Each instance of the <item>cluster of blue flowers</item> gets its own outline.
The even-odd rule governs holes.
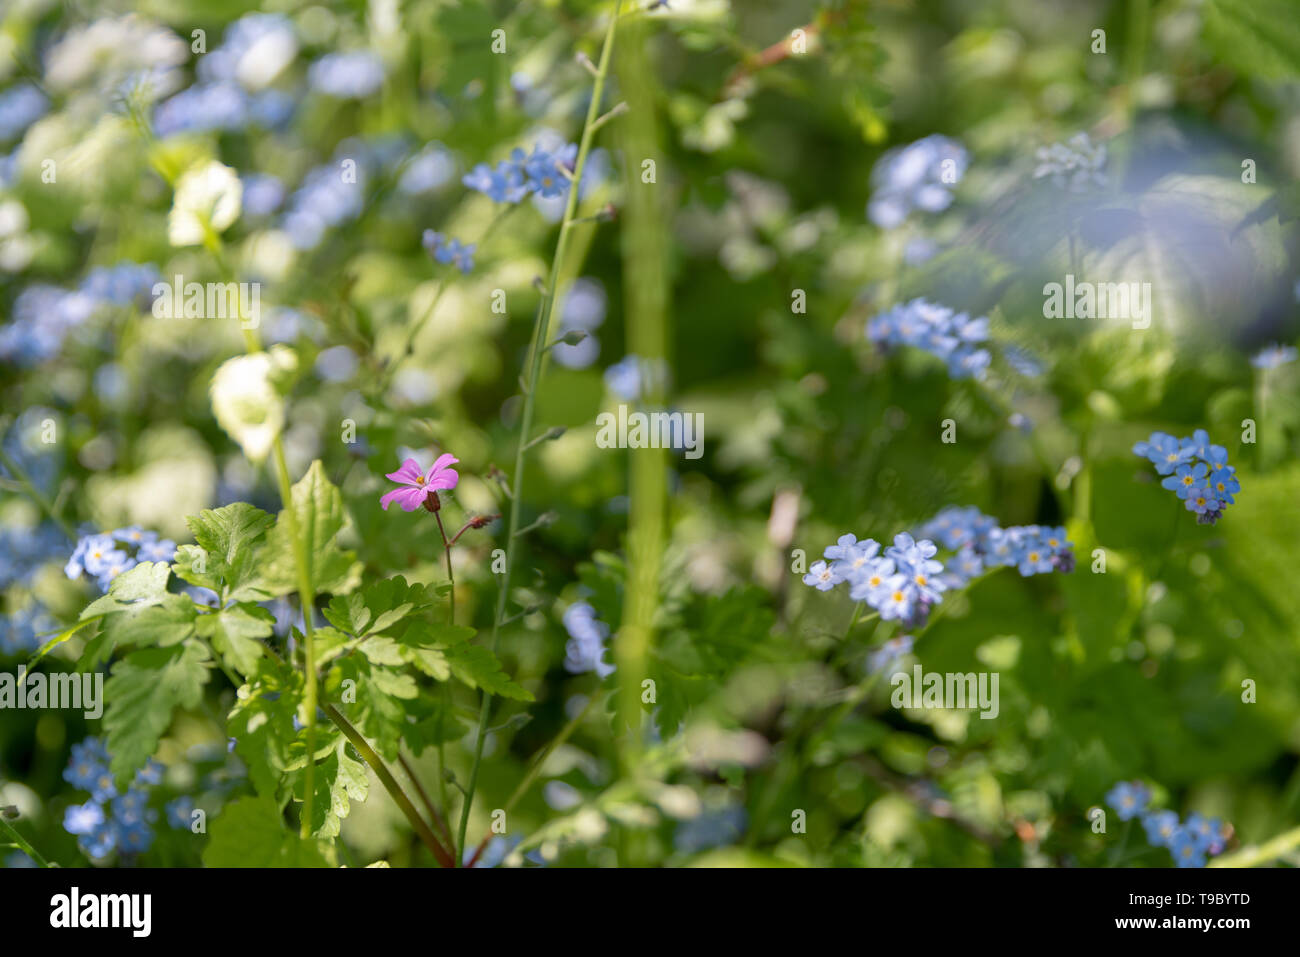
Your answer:
[[[602,661],[606,649],[603,641],[609,636],[610,626],[596,618],[595,609],[588,602],[578,601],[570,605],[563,614],[563,623],[571,638],[566,643],[565,669],[573,674],[594,671],[603,679],[613,673],[615,666]]]
[[[66,576],[72,579],[79,579],[83,573],[95,578],[101,590],[106,593],[113,579],[142,561],[172,562],[176,551],[176,543],[168,539],[160,539],[156,533],[144,530],[137,526],[129,526],[106,533],[86,535],[79,540],[65,568]]]
[[[884,154],[874,166],[871,174],[872,196],[867,209],[868,218],[876,225],[884,229],[892,229],[898,226],[915,210],[940,213],[952,203],[952,188],[962,178],[969,164],[969,154],[960,144],[944,136],[935,134]]]
[[[485,194],[496,202],[517,203],[532,193],[548,200],[563,195],[567,189],[576,162],[578,146],[568,142],[551,151],[537,144],[529,155],[519,148],[512,150],[509,158],[498,163],[495,168],[486,163],[480,163],[464,176],[462,181],[466,187]]]
[[[874,344],[883,349],[904,345],[920,348],[947,362],[950,377],[983,379],[991,358],[988,350],[976,345],[988,339],[988,318],[972,318],[966,313],[956,313],[948,307],[918,297],[905,304],[896,305],[888,311],[868,321],[866,335]]]
[[[468,274],[474,267],[473,257],[477,244],[462,244],[459,239],[445,237],[443,234],[427,228],[423,233],[422,244],[433,260],[442,264],[452,264],[464,274]]]
[[[1148,810],[1151,791],[1142,782],[1119,782],[1106,796],[1106,803],[1115,809],[1122,822],[1139,817],[1150,845],[1169,849],[1177,867],[1204,867],[1208,857],[1219,854],[1224,848],[1228,836],[1226,827],[1221,820],[1196,813],[1190,814],[1184,823],[1173,810]]]
[[[989,569],[997,567],[1016,567],[1022,576],[1053,572],[1071,573],[1076,565],[1072,544],[1067,540],[1064,528],[1035,525],[1000,527],[996,519],[982,513],[975,506],[963,507],[952,506],[942,510],[917,531],[956,553],[948,560],[945,578],[951,587],[960,587]]]
[[[931,607],[940,602],[948,586],[942,575],[943,565],[932,557],[938,552],[935,544],[928,540],[917,541],[909,534],[901,532],[881,555],[879,543],[872,539],[858,541],[852,533],[840,536],[835,545],[825,548],[824,559],[813,563],[803,578],[804,583],[825,592],[844,582],[848,582],[850,597],[856,601],[863,601],[878,611],[883,620],[897,620],[906,627],[919,627],[926,621]]]
[[[1147,441],[1138,441],[1133,448],[1134,453],[1149,460],[1164,478],[1161,483],[1164,488],[1174,491],[1178,498],[1184,501],[1186,509],[1197,514],[1197,524],[1215,524],[1227,506],[1233,504],[1241,486],[1235,476],[1235,468],[1228,464],[1226,448],[1210,443],[1208,432],[1199,428],[1189,437],[1178,438],[1160,431],[1153,432]]]
[[[398,137],[385,137],[372,140],[349,139],[340,143],[330,161],[309,171],[298,188],[289,198],[282,225],[294,247],[300,250],[314,249],[322,241],[327,230],[356,219],[363,211],[368,183],[371,177],[395,169],[407,153],[407,144]],[[345,175],[345,171],[356,175]]]
[[[158,270],[153,265],[124,262],[114,266],[93,268],[76,290],[70,290],[47,284],[35,284],[25,289],[14,301],[12,322],[0,328],[0,359],[8,359],[21,364],[30,364],[47,360],[59,352],[67,335],[104,307],[137,305],[143,307],[151,302],[152,287],[159,279]]]
[[[196,70],[198,82],[159,104],[154,113],[153,123],[156,134],[164,138],[183,133],[240,130],[252,124],[268,129],[278,129],[290,118],[294,108],[294,97],[280,90],[266,88],[296,56],[298,45],[291,21],[279,14],[249,14],[227,26],[221,46],[200,56]]]
[[[123,793],[118,792],[114,778],[109,769],[110,756],[103,742],[93,737],[73,746],[70,762],[63,775],[64,779],[75,788],[90,792],[90,799],[83,804],[67,807],[64,818],[64,829],[78,838],[78,845],[85,854],[94,859],[103,859],[116,850],[125,854],[138,854],[149,850],[154,838],[153,824],[157,818],[157,811],[148,807],[150,789],[162,781],[162,766],[151,759],[136,774],[131,786]]]
[[[293,98],[277,90],[267,90],[251,95],[234,83],[221,82],[208,84],[198,83],[170,97],[155,109],[153,122],[156,134],[163,139],[180,134],[240,130],[252,124],[265,129],[279,129],[290,117],[294,108]]]

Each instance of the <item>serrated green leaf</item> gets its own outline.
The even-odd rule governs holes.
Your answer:
[[[103,626],[117,644],[129,642],[143,646],[165,647],[179,643],[193,635],[198,611],[193,601],[187,596],[168,594],[157,604],[128,607],[126,611],[107,616]]]
[[[292,762],[292,747],[297,734],[293,720],[302,699],[303,678],[298,671],[264,656],[256,665],[256,672],[238,692],[238,699],[228,718],[227,733],[235,739],[236,752],[248,767],[250,779],[259,794],[274,797],[277,793],[280,782]]]
[[[326,619],[341,632],[346,632],[356,636],[365,635],[365,627],[371,619],[371,613],[359,591],[345,596],[337,596],[333,598],[323,612]]]
[[[337,661],[327,674],[322,691],[322,700],[332,703],[372,741],[377,751],[388,760],[395,760],[406,719],[407,702],[415,702],[418,692],[411,676],[405,676],[408,683],[392,680],[392,673],[371,664],[363,655],[350,655]],[[401,694],[395,694],[386,689],[393,687]]]
[[[479,645],[459,644],[443,649],[452,672],[458,679],[471,687],[482,689],[494,695],[527,702],[534,700],[534,696],[512,680],[504,671],[500,662],[490,650]]]
[[[342,819],[349,815],[351,800],[364,801],[368,795],[369,781],[365,764],[348,756],[346,741],[339,741],[328,756],[317,764],[313,773],[312,834],[319,838],[333,838],[339,835]],[[301,803],[303,799],[306,775],[299,775],[295,788],[295,797]]]
[[[361,642],[358,648],[372,664],[393,667],[399,667],[408,661],[404,656],[402,647],[390,638],[375,635],[368,638]]]
[[[316,459],[302,479],[292,487],[290,505],[280,512],[275,525],[267,535],[267,543],[262,557],[266,585],[272,594],[284,594],[297,590],[299,578],[295,545],[291,528],[292,523],[302,544],[302,556],[306,566],[306,576],[315,593],[346,593],[359,584],[361,567],[353,553],[340,550],[335,542],[346,521],[341,492],[326,478],[321,462]]]
[[[245,676],[252,675],[264,651],[263,645],[257,639],[269,636],[273,633],[274,616],[265,609],[253,604],[240,604],[209,614],[200,616],[196,622],[197,634],[212,641],[213,647],[228,667]]]
[[[257,552],[267,531],[275,523],[271,515],[247,503],[237,502],[214,510],[205,510],[186,519],[198,545],[205,552],[207,573],[216,575],[228,590],[227,599],[250,600],[267,597],[267,592],[257,587]]]
[[[411,699],[417,697],[418,689],[412,676],[407,674],[379,666],[372,668],[370,679],[376,693],[404,699]]]
[[[228,804],[212,824],[209,843],[203,853],[203,862],[206,867],[323,867],[328,866],[315,840],[304,840],[288,827],[277,804],[269,798],[245,796]]]
[[[434,605],[443,586],[429,586],[407,583],[403,577],[397,576],[366,586],[350,595],[334,597],[325,611],[326,618],[340,630],[361,637],[367,634],[384,632],[408,616]]]
[[[426,648],[443,648],[466,643],[475,636],[476,630],[469,626],[423,621],[416,621],[411,623],[393,638],[403,646]]]
[[[108,749],[112,755],[111,770],[120,783],[125,783],[154,753],[161,737],[170,725],[176,707],[195,708],[200,703],[203,686],[208,676],[207,654],[202,645],[195,642],[163,648],[147,648],[134,652],[115,665],[105,686],[106,710],[104,721]]]
[[[112,580],[107,593],[87,606],[80,615],[82,620],[107,613],[122,610],[121,606],[127,604],[143,606],[157,603],[167,595],[167,583],[170,572],[169,565],[161,562],[141,562]]]

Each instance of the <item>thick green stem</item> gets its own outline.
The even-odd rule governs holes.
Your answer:
[[[520,509],[523,499],[526,443],[532,432],[536,392],[538,387],[545,344],[560,275],[578,202],[578,191],[593,136],[593,125],[598,116],[622,0],[617,0],[607,30],[585,122],[547,285],[538,308],[530,343],[529,374],[526,380],[510,498],[505,565],[495,610],[490,648],[495,651],[507,603],[511,575],[514,567]],[[459,823],[457,853],[463,851],[482,755],[485,733],[491,709],[491,695],[485,690],[477,726],[474,756]]]
[[[343,733],[374,772],[422,841],[443,867],[454,867],[454,859],[440,843],[430,827],[422,818],[383,761],[364,738],[333,705],[325,704],[324,709],[325,713]]]
[[[644,363],[642,399],[651,409],[664,406],[666,385],[659,369],[667,360],[668,338],[666,315],[669,284],[667,260],[664,185],[644,184],[638,176],[642,159],[657,155],[661,149],[656,121],[655,74],[645,54],[645,20],[632,21],[620,54],[619,72],[629,109],[621,128],[620,144],[627,162],[625,180],[628,184],[622,243],[628,351]],[[629,774],[639,762],[642,749],[643,689],[654,634],[653,619],[659,600],[659,578],[667,524],[667,451],[661,448],[629,450],[629,524],[627,540],[628,575],[622,622],[612,648],[619,671],[619,714],[629,728],[619,752],[624,772]]]
[[[314,613],[314,589],[310,582],[309,561],[293,505],[290,478],[281,440],[278,435],[273,445],[279,487],[294,553],[298,579],[298,588],[303,617],[306,727],[308,760],[304,770],[304,801],[299,833],[304,839],[310,835],[314,796],[315,734],[317,703],[317,675],[315,662],[313,617]]]

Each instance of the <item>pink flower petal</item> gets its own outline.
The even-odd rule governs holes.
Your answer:
[[[429,481],[427,487],[436,490],[446,490],[455,488],[459,480],[459,474],[454,470],[449,468],[445,468],[432,477]]]
[[[423,472],[418,462],[412,458],[408,458],[396,472],[388,473],[386,477],[396,482],[408,485],[416,485]]]
[[[438,457],[429,471],[429,477],[431,481],[434,475],[448,466],[459,462],[459,459],[450,453],[445,453]]]
[[[396,501],[404,511],[409,512],[414,511],[422,505],[427,494],[424,488],[403,487],[390,491],[381,498],[381,507],[386,511],[391,502]]]

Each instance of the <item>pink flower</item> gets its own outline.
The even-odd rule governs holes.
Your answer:
[[[432,498],[435,511],[437,507],[436,490],[447,490],[455,488],[459,480],[459,474],[449,466],[459,461],[454,455],[446,453],[438,457],[426,476],[415,459],[407,459],[396,472],[386,474],[388,478],[404,486],[386,493],[381,499],[381,505],[385,511],[392,501],[397,501],[404,511],[411,512],[425,504],[427,499]]]

